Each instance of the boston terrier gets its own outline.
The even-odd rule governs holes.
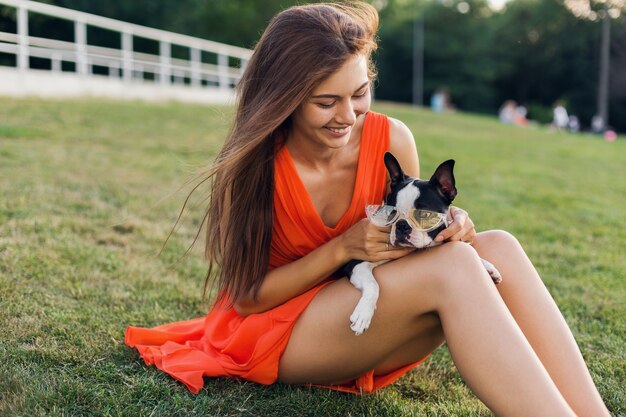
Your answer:
[[[379,226],[391,226],[390,244],[394,246],[424,248],[440,245],[442,242],[435,242],[434,238],[448,225],[448,209],[457,194],[453,172],[455,160],[447,160],[438,167],[428,182],[405,175],[397,160],[391,153],[387,152],[384,156],[384,161],[391,180],[391,190],[382,205],[371,205],[366,207],[366,214],[372,223]],[[350,282],[361,291],[362,295],[350,318],[352,330],[358,335],[362,334],[370,325],[379,295],[379,288],[372,271],[376,267],[388,261],[369,262],[357,260],[352,260],[342,268],[342,272],[350,277]],[[498,271],[490,262],[480,259],[496,285],[503,279]]]

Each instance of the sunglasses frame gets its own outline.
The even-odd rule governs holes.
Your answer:
[[[428,210],[414,208],[406,212],[395,206],[388,205],[384,204],[374,204],[366,205],[365,211],[367,217],[372,224],[381,227],[387,227],[395,224],[402,219],[407,220],[413,227],[413,228],[422,232],[427,232],[435,229],[443,223],[447,227],[448,224],[447,219],[447,213],[441,213]],[[416,224],[415,220],[411,214],[416,211],[431,213],[436,215],[440,220],[433,226],[425,229]],[[388,208],[396,211],[396,213],[392,220],[381,224],[378,220],[374,218],[374,213],[383,208]]]

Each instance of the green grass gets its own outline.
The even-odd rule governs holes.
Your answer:
[[[392,386],[369,397],[360,397],[318,389],[276,385],[267,387],[224,379],[209,379],[200,395],[192,395],[181,385],[153,367],[145,366],[135,351],[122,345],[125,325],[151,326],[204,315],[208,306],[200,300],[205,266],[200,242],[186,258],[182,256],[196,233],[207,189],[197,194],[179,229],[161,255],[157,255],[191,186],[184,183],[214,156],[226,132],[231,115],[231,108],[172,104],[123,103],[108,101],[42,101],[0,99],[0,416],[85,415],[346,416],[484,416],[490,414],[463,384],[445,348],[439,349],[430,360]],[[380,103],[374,108],[405,121],[415,134],[424,174],[429,173],[444,159],[455,158],[459,205],[469,211],[479,230],[499,228],[513,232],[528,251],[571,326],[602,395],[615,415],[626,415],[626,255],[626,140],[608,143],[592,136],[559,134],[540,129],[521,129],[500,125],[492,118],[460,114],[438,115],[408,107]]]

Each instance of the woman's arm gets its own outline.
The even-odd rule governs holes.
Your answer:
[[[397,259],[409,253],[414,249],[398,248],[388,248],[389,228],[378,227],[371,224],[367,219],[363,219],[339,236],[322,245],[303,257],[290,263],[274,269],[267,273],[257,295],[256,300],[250,295],[234,304],[235,311],[242,316],[262,312],[275,307],[305,292],[320,283],[350,260],[355,259],[374,261]]]
[[[269,310],[305,292],[321,282],[349,261],[355,259],[374,261],[396,259],[410,253],[413,249],[404,249],[392,248],[388,251],[389,228],[378,228],[365,219],[353,226],[343,234],[319,247],[300,259],[270,271],[265,277],[257,295],[256,300],[250,295],[236,302],[234,306],[237,313],[244,316]],[[390,150],[397,158],[407,174],[418,177],[419,173],[419,162],[413,137],[409,129],[400,121],[390,118]]]
[[[317,248],[305,256],[295,261],[272,270],[264,277],[255,301],[251,295],[235,303],[234,307],[237,313],[244,316],[265,311],[277,306],[300,294],[305,292],[321,282],[333,273],[346,262],[339,239],[334,239]]]

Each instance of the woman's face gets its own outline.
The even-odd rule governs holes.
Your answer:
[[[320,145],[332,148],[338,148],[346,145],[350,138],[352,129],[358,116],[365,113],[369,110],[371,102],[370,83],[368,76],[367,59],[364,55],[356,55],[351,57],[333,74],[318,85],[309,98],[304,101],[292,116],[292,135],[314,141]]]

